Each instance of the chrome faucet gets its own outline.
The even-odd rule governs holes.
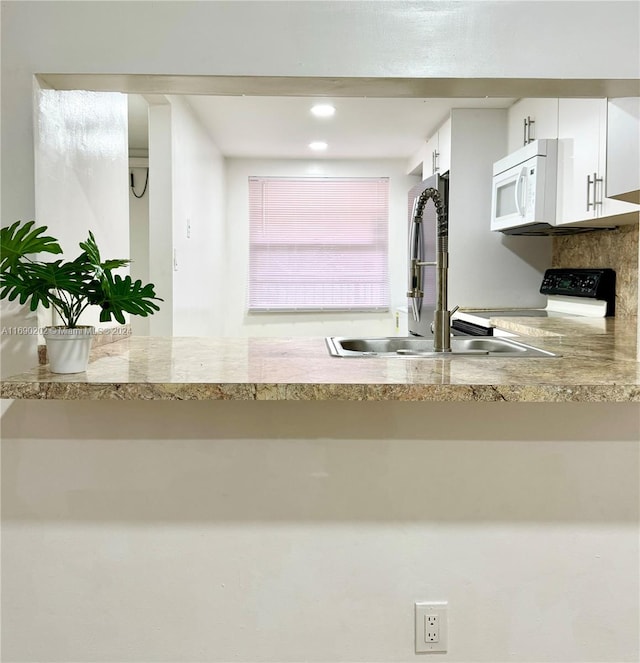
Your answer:
[[[418,308],[416,300],[422,298],[422,267],[427,266],[436,266],[436,306],[432,328],[434,335],[434,352],[451,352],[450,333],[450,324],[451,316],[458,307],[449,312],[447,305],[448,287],[448,218],[444,203],[437,189],[431,187],[423,190],[414,206],[413,219],[416,230],[411,241],[420,242],[422,220],[425,205],[429,199],[433,200],[436,208],[437,220],[437,249],[435,262],[420,261],[420,252],[412,248],[412,256],[410,267],[410,288],[406,296],[412,299],[412,310],[415,317],[419,316]]]

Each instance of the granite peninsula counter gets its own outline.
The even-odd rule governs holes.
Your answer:
[[[323,338],[189,338],[131,337],[95,348],[86,374],[54,375],[44,366],[2,381],[2,399],[119,400],[311,400],[388,401],[640,402],[640,364],[636,360],[636,321],[609,319],[594,327],[561,319],[511,318],[498,323],[519,334],[517,339],[562,355],[556,358],[512,358],[459,356],[439,358],[336,358],[329,355]]]

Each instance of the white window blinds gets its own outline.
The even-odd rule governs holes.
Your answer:
[[[249,181],[250,247],[249,311],[387,310],[389,305],[388,259],[388,210],[389,178],[274,178],[250,177]]]

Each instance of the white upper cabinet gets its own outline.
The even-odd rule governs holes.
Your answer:
[[[426,143],[426,148],[424,152],[424,157],[422,173],[423,180],[433,175],[436,171],[436,162],[439,153],[438,136],[437,131]]]
[[[560,99],[559,104],[560,111],[558,127],[558,178],[556,224],[575,222],[595,218],[599,211],[595,196],[603,190],[600,172],[600,153],[606,137],[606,101],[599,99]]]
[[[451,120],[450,118],[438,129],[438,156],[436,162],[437,172],[440,174],[444,174],[450,170],[451,157]]]
[[[629,202],[640,203],[640,98],[636,97],[626,98],[609,99],[607,107],[607,163],[606,196]]]
[[[510,153],[536,139],[553,139],[558,137],[558,98],[526,98],[520,100],[511,106],[508,111],[508,149]]]
[[[424,179],[436,173],[443,174],[450,170],[451,150],[451,120],[450,118],[441,125],[436,133],[427,141],[427,145],[425,153],[425,159],[423,165],[423,179]]]
[[[607,99],[560,99],[558,117],[558,177],[556,225],[584,221],[633,213],[639,207],[605,197],[607,133]],[[624,218],[612,219],[612,223],[626,222]]]

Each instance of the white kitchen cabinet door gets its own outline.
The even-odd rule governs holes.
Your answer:
[[[424,179],[436,173],[443,174],[450,170],[451,150],[451,119],[449,118],[426,143],[425,154],[423,165],[423,179]]]
[[[554,139],[558,137],[558,116],[559,100],[555,98],[526,98],[518,101],[509,108],[507,124],[508,128],[508,151],[512,152],[535,139]]]
[[[611,223],[622,223],[633,220],[621,218],[637,211],[639,206],[605,197],[607,137],[607,99],[560,99],[559,106],[558,141],[558,180],[556,225],[575,222],[614,217]]]
[[[638,192],[640,188],[640,97],[611,99],[607,102],[607,169],[606,194],[620,200],[638,203]]]
[[[450,170],[451,156],[451,119],[448,119],[439,129],[437,133],[438,137],[438,157],[436,163],[438,174],[444,174]]]
[[[426,142],[425,155],[423,165],[423,179],[426,179],[435,173],[436,163],[439,148],[438,145],[438,134],[437,132]]]
[[[561,224],[593,219],[599,216],[599,206],[594,204],[594,196],[603,195],[603,181],[595,182],[603,177],[600,171],[600,154],[604,151],[606,136],[606,99],[559,99],[558,143],[558,178],[556,224]]]

